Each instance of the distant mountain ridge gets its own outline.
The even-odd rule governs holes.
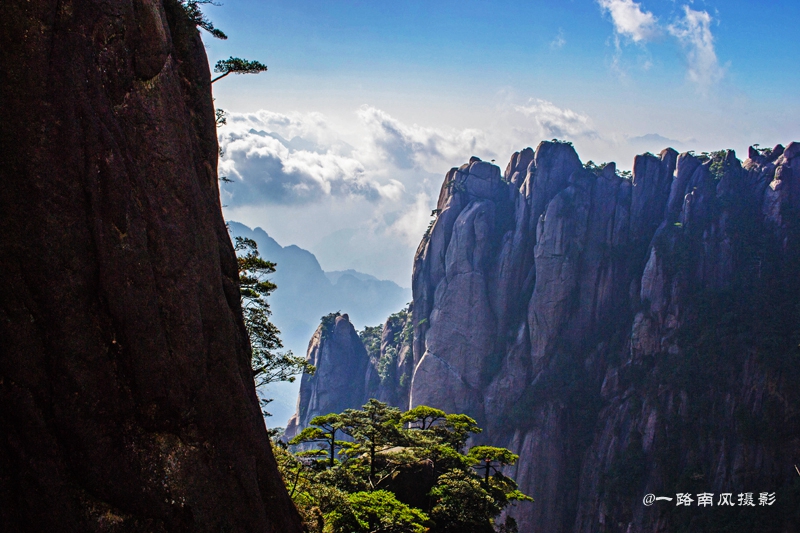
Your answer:
[[[411,299],[411,289],[401,287],[392,281],[380,280],[374,276],[350,269],[342,271],[324,272],[313,253],[295,245],[282,246],[259,226],[254,229],[235,221],[227,221],[232,240],[238,236],[252,239],[257,243],[259,252],[262,257],[277,264],[276,271],[270,278],[279,287],[268,299],[273,315],[272,320],[280,330],[284,346],[297,354],[305,354],[310,339],[323,315],[338,311],[348,314],[353,324],[358,328],[382,324],[388,316],[405,306]],[[273,415],[269,422],[269,426],[283,426],[294,412],[299,383],[273,385],[267,395],[275,400],[268,408]]]
[[[342,276],[349,275],[363,281],[381,281],[374,276],[367,274],[362,273],[357,271],[353,269],[348,269],[346,270],[325,272],[325,274],[331,282],[335,284]]]

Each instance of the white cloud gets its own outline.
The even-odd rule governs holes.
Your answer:
[[[566,43],[566,39],[565,41],[563,29],[559,29],[558,33],[556,37],[550,44],[551,49],[561,49]]]
[[[317,113],[287,115],[261,110],[254,113],[243,114],[231,113],[227,119],[227,125],[219,129],[219,141],[223,154],[219,163],[219,173],[234,182],[222,188],[223,202],[231,205],[276,204],[302,204],[327,196],[349,197],[355,196],[373,200],[385,199],[396,200],[403,194],[404,186],[396,180],[378,181],[359,159],[353,156],[353,148],[338,139],[328,126],[323,116]]]
[[[438,176],[447,169],[468,160],[472,154],[491,159],[497,155],[488,146],[483,132],[476,129],[439,129],[407,124],[374,107],[364,105],[355,112],[363,134],[355,147],[343,141],[344,135],[331,126],[321,113],[296,113],[284,114],[261,110],[251,113],[229,113],[226,125],[220,128],[218,136],[222,154],[219,164],[219,174],[234,182],[221,187],[223,203],[232,207],[267,204],[304,204],[317,201],[325,197],[357,197],[373,201],[416,202],[417,187],[433,173]]]
[[[538,124],[544,137],[548,139],[553,138],[564,139],[582,137],[594,139],[599,137],[598,132],[594,128],[589,117],[566,108],[560,108],[553,103],[542,99],[531,99],[527,106],[516,106],[515,109],[519,112],[534,119]]]
[[[486,145],[484,132],[476,129],[433,128],[406,123],[377,108],[364,105],[352,115],[359,135],[355,135],[351,124],[341,131],[319,113],[277,113],[265,110],[249,113],[230,113],[218,134],[222,155],[219,162],[219,174],[233,181],[220,187],[226,216],[268,228],[286,242],[311,245],[303,235],[315,225],[333,235],[335,249],[319,248],[328,262],[348,249],[361,257],[347,267],[364,268],[368,262],[389,271],[405,272],[430,218],[440,184],[447,169],[465,162],[473,155],[496,157]],[[293,214],[302,209],[304,223],[299,231]],[[330,214],[328,221],[314,214],[323,212]],[[387,252],[387,242],[394,251]]]
[[[599,5],[611,15],[614,25],[616,33],[630,38],[635,42],[647,41],[658,35],[658,29],[655,16],[652,13],[642,10],[641,4],[630,0],[598,0]]]
[[[712,18],[707,12],[692,10],[689,6],[684,5],[684,18],[668,26],[669,33],[678,39],[687,51],[688,70],[687,75],[688,79],[698,85],[700,89],[704,91],[723,77],[724,69],[719,64],[714,45],[714,39],[711,29]]]
[[[424,230],[431,220],[431,212],[436,200],[428,192],[422,191],[417,194],[413,205],[407,207],[405,211],[390,225],[388,229],[389,233],[401,239],[406,245],[414,247],[419,244],[420,239]]]
[[[486,136],[482,131],[475,129],[453,130],[447,132],[422,126],[404,124],[383,111],[373,107],[364,105],[358,111],[358,116],[369,133],[369,147],[366,151],[374,151],[371,156],[388,162],[401,169],[428,169],[437,172],[466,160],[479,149],[486,150]],[[483,156],[494,156],[494,152],[484,153]]]

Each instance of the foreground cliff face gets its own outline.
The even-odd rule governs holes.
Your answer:
[[[423,404],[472,415],[485,430],[477,440],[513,449],[521,459],[510,473],[537,502],[512,510],[524,532],[798,531],[800,523],[796,505],[800,482],[793,465],[800,463],[800,222],[800,143],[763,151],[751,149],[744,164],[730,151],[699,155],[668,150],[636,157],[631,179],[617,174],[614,164],[584,167],[570,143],[546,142],[515,154],[505,171],[476,158],[447,174],[438,200],[437,217],[416,253],[413,282],[413,371],[410,389],[364,390],[404,408]],[[674,499],[677,493],[714,493],[715,508],[676,507]],[[720,493],[754,493],[755,507],[718,507]],[[674,498],[649,507],[641,502],[647,493]],[[760,492],[775,493],[775,504],[758,506]],[[365,365],[369,379],[376,366]]]
[[[0,531],[277,531],[300,531],[299,521],[278,474],[253,386],[247,340],[240,308],[235,257],[220,212],[216,172],[217,146],[206,56],[197,31],[174,1],[93,2],[5,1],[0,33],[1,97],[0,143],[3,147],[2,190],[0,197],[0,263],[3,267],[0,306]]]

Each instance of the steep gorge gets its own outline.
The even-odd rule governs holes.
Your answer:
[[[0,531],[119,532],[300,532],[300,521],[279,476],[254,389],[249,350],[239,299],[237,261],[221,214],[216,169],[218,151],[207,58],[198,31],[176,0],[91,1],[8,0],[0,8],[0,103],[0,144],[2,148],[0,216],[0,426]]]
[[[446,174],[437,205],[437,217],[418,248],[413,273],[413,371],[409,392],[395,397],[401,407],[424,404],[473,415],[485,429],[479,440],[514,449],[522,458],[511,473],[536,502],[514,510],[523,532],[660,531],[796,531],[800,524],[796,503],[800,482],[793,465],[800,462],[800,306],[800,143],[763,151],[752,148],[743,164],[731,150],[701,155],[666,150],[636,157],[631,178],[618,174],[614,165],[584,166],[570,143],[546,142],[515,154],[505,171],[475,158]],[[674,502],[645,506],[641,500],[646,493],[674,497],[682,493],[732,493],[776,493],[774,506],[677,507]]]

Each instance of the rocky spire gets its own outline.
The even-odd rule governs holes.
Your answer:
[[[306,374],[302,375],[298,401],[297,413],[289,420],[285,434],[286,438],[290,439],[309,424],[310,420],[316,416],[341,412],[348,408],[359,408],[364,402],[364,385],[369,359],[367,352],[347,314],[340,315],[336,313],[325,316],[310,340],[306,358],[317,369],[313,375]]]

